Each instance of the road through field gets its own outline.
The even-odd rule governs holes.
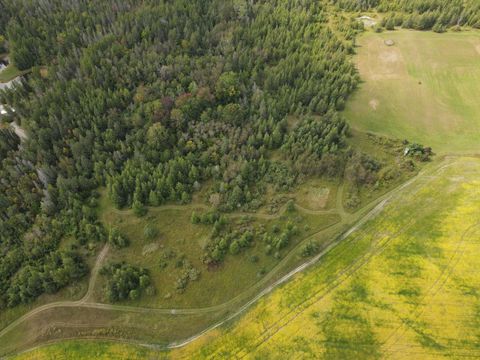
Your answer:
[[[337,211],[342,214],[342,221],[332,226],[337,233],[343,231],[343,235],[337,237],[317,255],[267,286],[267,281],[273,279],[276,271],[271,271],[271,279],[258,283],[243,293],[227,302],[219,305],[204,308],[180,309],[147,308],[107,304],[90,301],[95,282],[100,268],[110,248],[106,245],[99,254],[92,270],[87,292],[83,298],[77,301],[64,301],[47,304],[39,307],[19,318],[0,331],[0,339],[17,326],[42,312],[53,309],[67,307],[122,311],[132,313],[182,315],[194,315],[208,313],[215,313],[226,310],[230,310],[230,315],[223,320],[213,325],[185,340],[169,344],[166,348],[178,348],[190,343],[208,331],[218,327],[242,313],[253,304],[280,285],[316,263],[353,233],[363,226],[366,222],[379,214],[392,196],[404,190],[418,179],[427,177],[434,178],[436,174],[452,164],[452,159],[447,159],[438,164],[432,164],[415,177],[371,203],[353,214],[346,213],[341,202],[342,190],[337,193]],[[289,256],[294,256],[295,251],[291,252],[278,266],[290,260]],[[346,273],[360,263],[352,263],[350,269],[344,269]],[[328,230],[332,232],[332,229],[324,229],[320,232]],[[314,234],[306,240],[319,234]]]
[[[480,160],[472,157],[455,158],[449,157],[433,171],[426,171],[416,179],[399,188],[395,196],[388,198],[382,210],[326,254],[321,265],[293,280],[254,307],[233,325],[184,348],[174,351],[172,357],[216,358],[222,356],[230,358],[260,358],[264,357],[353,359],[364,358],[407,358],[436,359],[440,357],[479,357],[478,342],[478,329],[480,301],[477,294],[480,282],[478,252],[480,248],[480,214],[477,209],[480,198]]]

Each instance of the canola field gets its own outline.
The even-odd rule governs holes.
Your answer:
[[[434,170],[426,172],[387,203],[379,215],[349,237],[331,252],[313,269],[298,277],[258,303],[252,310],[228,328],[215,331],[184,348],[170,354],[172,358],[205,358],[297,359],[306,358],[337,359],[370,359],[383,358],[402,359],[457,358],[480,356],[480,241],[480,158],[448,158]]]
[[[341,242],[313,267],[274,291],[232,322],[209,332],[184,347],[166,352],[126,345],[97,342],[70,341],[39,348],[20,355],[15,359],[67,359],[76,354],[83,360],[87,354],[107,359],[163,358],[182,359],[302,359],[307,358],[330,359],[431,359],[480,357],[480,223],[480,157],[449,157],[429,166],[414,180],[408,183],[384,203],[379,213]]]

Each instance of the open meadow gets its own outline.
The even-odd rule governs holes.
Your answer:
[[[232,231],[251,229],[256,234],[276,234],[291,223],[298,229],[288,245],[274,254],[266,251],[266,243],[259,237],[238,254],[228,253],[219,267],[207,267],[202,259],[213,230],[212,224],[194,223],[192,213],[204,215],[213,209],[198,193],[189,205],[168,204],[150,208],[144,217],[136,217],[131,210],[116,210],[102,188],[97,212],[106,229],[117,228],[131,241],[128,248],[105,247],[94,266],[123,261],[149,269],[155,293],[113,304],[105,296],[106,279],[94,272],[74,300],[58,302],[27,313],[12,323],[13,315],[0,321],[9,325],[0,332],[0,356],[34,348],[18,355],[15,359],[141,359],[220,359],[229,358],[261,359],[310,358],[333,359],[423,359],[480,357],[480,210],[480,157],[471,154],[480,152],[480,32],[471,31],[439,33],[397,30],[381,33],[367,32],[358,39],[356,62],[363,82],[348,102],[344,113],[352,129],[349,145],[375,157],[383,165],[382,172],[389,181],[377,181],[368,187],[354,190],[347,182],[309,177],[289,192],[277,193],[255,213],[230,212],[224,216]],[[432,147],[436,155],[432,161],[406,171],[403,139]],[[186,270],[200,272],[181,289],[177,285]],[[316,254],[301,256],[302,249],[310,242],[317,244]],[[357,199],[354,207],[346,205],[355,190]],[[385,40],[393,40],[393,46],[386,46]]]
[[[116,355],[120,358],[134,358],[144,356],[152,358],[286,358],[294,358],[355,359],[394,358],[425,359],[449,356],[454,358],[479,356],[478,344],[480,316],[479,286],[480,216],[477,205],[480,201],[480,159],[472,157],[449,157],[431,164],[420,175],[380,203],[381,211],[330,251],[312,268],[259,301],[241,318],[214,330],[184,347],[167,353],[143,349],[133,346],[73,341],[42,348],[20,355],[19,359],[34,359],[66,358],[72,354],[90,354],[94,350],[100,358]]]
[[[404,138],[430,146],[438,153],[452,152],[463,153],[480,150],[480,103],[478,99],[480,91],[480,31],[450,32],[442,34],[404,30],[397,30],[381,33],[369,32],[358,38],[356,62],[362,81],[359,89],[353,95],[346,108],[345,114],[352,127],[365,131],[379,133],[402,139]],[[394,46],[386,46],[385,40],[394,40]]]
[[[107,227],[115,226],[130,239],[130,245],[122,249],[111,249],[104,263],[124,261],[149,270],[156,292],[153,296],[145,296],[135,301],[129,300],[121,303],[136,306],[143,306],[155,308],[192,308],[211,306],[224,303],[241,294],[264,279],[267,274],[279,271],[279,264],[299,243],[329,227],[340,222],[341,218],[336,209],[308,211],[299,209],[286,211],[284,206],[278,214],[254,214],[236,213],[227,215],[227,220],[234,229],[263,229],[269,233],[273,233],[275,229],[283,229],[289,222],[296,225],[298,233],[284,249],[276,254],[266,253],[264,243],[259,239],[250,247],[239,254],[227,256],[223,264],[213,267],[206,267],[202,260],[213,226],[202,224],[191,224],[191,212],[202,214],[212,210],[202,204],[195,204],[184,206],[167,206],[150,209],[146,216],[138,218],[130,211],[117,211],[104,196],[101,202],[102,218]],[[175,287],[187,267],[198,270],[198,279],[189,282],[185,288],[180,291]],[[95,288],[95,300],[108,303],[103,294],[104,282],[101,277]],[[152,237],[146,236],[144,231],[150,227],[156,230]],[[324,197],[328,199],[330,187],[322,187],[323,192],[328,193]],[[333,197],[331,202],[335,205],[335,192]]]
[[[239,321],[224,329],[216,331],[185,348],[171,354],[173,358],[322,358],[326,359],[423,358],[480,356],[478,345],[480,314],[479,286],[480,214],[477,207],[480,200],[480,160],[476,158],[449,158],[434,169],[425,172],[386,203],[381,213],[331,251],[315,268],[300,276],[260,302]]]

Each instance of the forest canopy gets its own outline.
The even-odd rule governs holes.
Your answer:
[[[105,187],[112,202],[117,208],[132,208],[137,215],[144,215],[147,206],[190,202],[193,194],[204,186],[216,197],[215,206],[218,211],[253,210],[260,206],[268,182],[276,189],[289,190],[301,176],[314,174],[331,177],[343,176],[346,165],[357,159],[362,170],[361,159],[347,145],[348,126],[339,112],[360,80],[350,58],[354,51],[354,37],[364,26],[353,18],[332,13],[330,1],[280,0],[97,0],[0,0],[0,31],[11,61],[21,70],[31,70],[20,84],[0,93],[0,102],[16,110],[5,119],[18,123],[29,136],[22,141],[4,125],[0,130],[0,308],[30,302],[44,292],[54,292],[88,273],[82,250],[108,241],[117,247],[128,246],[128,239],[114,231],[107,231],[97,217],[98,188]],[[380,1],[357,2],[344,0],[339,4],[347,9],[381,8],[406,12],[444,14],[448,9],[437,8],[435,0],[426,8],[408,7],[408,2],[397,1],[388,6]],[[144,276],[143,270],[122,265],[104,270],[107,275],[119,270],[124,278]],[[136,287],[118,290],[113,279],[110,289],[112,300],[138,296]],[[69,250],[59,250],[65,238],[74,240]],[[474,26],[477,18],[465,16],[460,22]],[[476,9],[472,2],[461,9],[466,14]],[[446,21],[451,22],[458,14],[454,12]],[[293,126],[288,117],[296,118]]]

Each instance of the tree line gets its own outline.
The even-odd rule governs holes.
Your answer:
[[[78,249],[109,241],[120,248],[129,242],[114,230],[106,230],[97,217],[98,188],[105,186],[114,205],[119,208],[131,208],[141,217],[149,206],[157,206],[168,202],[189,203],[194,193],[206,185],[210,203],[222,212],[255,209],[262,205],[267,184],[273,184],[276,191],[291,189],[302,175],[341,176],[351,154],[345,142],[349,127],[338,113],[360,80],[350,58],[354,50],[354,38],[363,26],[352,18],[337,18],[328,1],[236,0],[0,0],[0,34],[6,38],[6,46],[12,61],[19,69],[32,69],[20,85],[0,93],[0,102],[16,109],[6,120],[18,122],[29,136],[19,147],[19,139],[9,130],[0,130],[0,201],[2,205],[0,221],[0,307],[31,301],[42,292],[66,285],[85,273]],[[23,291],[25,277],[41,277],[49,265],[62,272],[65,263],[73,264],[56,286],[35,286],[34,290]],[[77,249],[58,255],[61,238],[73,237]],[[247,242],[246,238],[227,250],[233,252]],[[127,298],[123,291],[114,298]],[[272,238],[272,248],[281,246]],[[289,116],[297,119],[292,127]]]
[[[352,10],[369,10],[374,9],[387,15],[383,20],[383,25],[390,29],[394,26],[399,26],[419,30],[433,30],[438,32],[442,32],[449,28],[454,27],[468,26],[475,28],[480,28],[480,3],[476,0],[368,0],[341,0],[334,3],[343,9]]]

